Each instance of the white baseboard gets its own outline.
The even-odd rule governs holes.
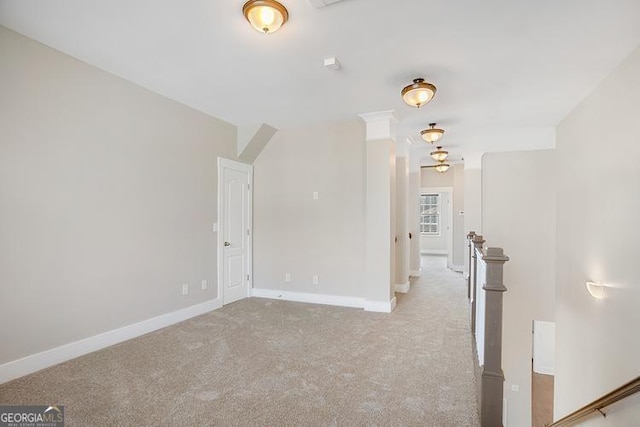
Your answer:
[[[410,270],[410,276],[413,277],[421,277],[422,270]]]
[[[421,250],[421,255],[448,255],[448,250],[444,250],[428,249],[424,249],[426,250]]]
[[[362,308],[366,311],[389,313],[396,307],[396,300],[395,296],[391,301],[383,302],[366,300],[358,297],[348,297],[332,295],[306,293],[286,291],[266,289],[252,288],[252,297],[283,300],[287,301],[308,303],[358,308]]]
[[[255,297],[273,299],[277,299],[296,302],[311,303],[336,306],[363,308],[365,302],[364,298],[319,294],[295,292],[276,290],[252,288],[252,296]]]
[[[462,265],[454,265],[452,264],[450,268],[454,271],[462,273],[464,269],[464,266]]]
[[[400,284],[395,284],[395,292],[404,293],[408,293],[410,289],[410,282],[406,281],[408,282]]]
[[[365,301],[364,310],[374,312],[391,313],[395,309],[397,301],[395,296],[389,301]]]
[[[216,299],[188,307],[116,329],[51,349],[0,365],[0,384],[11,380],[75,358],[154,331],[205,313],[209,312],[221,307],[222,303],[220,299]]]

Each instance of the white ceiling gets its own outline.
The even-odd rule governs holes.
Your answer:
[[[352,119],[358,114],[393,109],[400,120],[399,135],[419,141],[419,131],[435,121],[447,131],[441,143],[458,157],[488,151],[545,148],[554,146],[554,126],[640,43],[640,0],[345,0],[316,10],[307,0],[280,0],[290,11],[290,20],[279,32],[265,36],[255,31],[244,19],[241,10],[244,0],[0,0],[0,24],[116,75],[236,125],[265,122],[279,129]],[[419,110],[404,105],[399,91],[415,77],[424,77],[439,88],[434,101]],[[343,67],[334,72],[323,68],[323,58],[337,55]]]

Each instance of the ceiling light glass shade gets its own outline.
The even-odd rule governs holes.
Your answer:
[[[435,166],[436,171],[440,173],[444,173],[445,172],[449,169],[450,165],[445,163],[440,163]]]
[[[243,7],[243,14],[253,27],[258,31],[264,33],[272,33],[278,30],[288,19],[288,10],[281,4],[274,0],[248,0]]]
[[[431,152],[430,155],[432,159],[438,162],[444,162],[446,159],[448,155],[448,151],[442,150],[442,146],[438,146],[436,151]]]
[[[436,88],[433,84],[426,82],[421,78],[415,78],[413,83],[403,88],[401,93],[404,101],[411,106],[419,108],[429,102],[434,96],[436,92]]]
[[[421,137],[427,142],[432,144],[436,142],[441,139],[445,131],[443,129],[435,128],[436,123],[430,123],[430,128],[421,131]]]

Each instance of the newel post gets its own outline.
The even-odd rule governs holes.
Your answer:
[[[471,241],[475,235],[475,231],[470,231],[467,235],[468,256],[467,273],[466,279],[467,283],[468,297],[469,301],[471,298],[471,270],[472,260],[471,255],[472,257],[472,243]]]
[[[473,244],[472,251],[472,270],[469,271],[472,275],[471,284],[471,308],[470,306],[471,314],[471,330],[475,337],[476,331],[476,314],[477,292],[477,282],[478,284],[477,275],[478,253],[482,251],[484,242],[485,242],[482,235],[473,234],[472,243]]]
[[[483,288],[486,292],[485,299],[484,360],[481,376],[481,402],[480,406],[481,426],[486,427],[502,426],[503,389],[504,377],[501,364],[502,354],[502,329],[503,307],[503,293],[507,290],[503,282],[503,271],[504,263],[510,259],[504,255],[503,248],[488,248],[482,257],[486,265],[486,281]]]

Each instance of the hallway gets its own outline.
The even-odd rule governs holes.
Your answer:
[[[392,314],[371,313],[355,309],[252,298],[240,301],[213,312],[48,369],[0,386],[0,401],[5,404],[33,404],[54,403],[64,405],[69,425],[261,425],[265,426],[304,425],[310,426],[375,425],[452,427],[478,426],[471,347],[465,287],[461,275],[438,265],[437,261],[414,281],[408,295],[398,295],[398,307]]]

